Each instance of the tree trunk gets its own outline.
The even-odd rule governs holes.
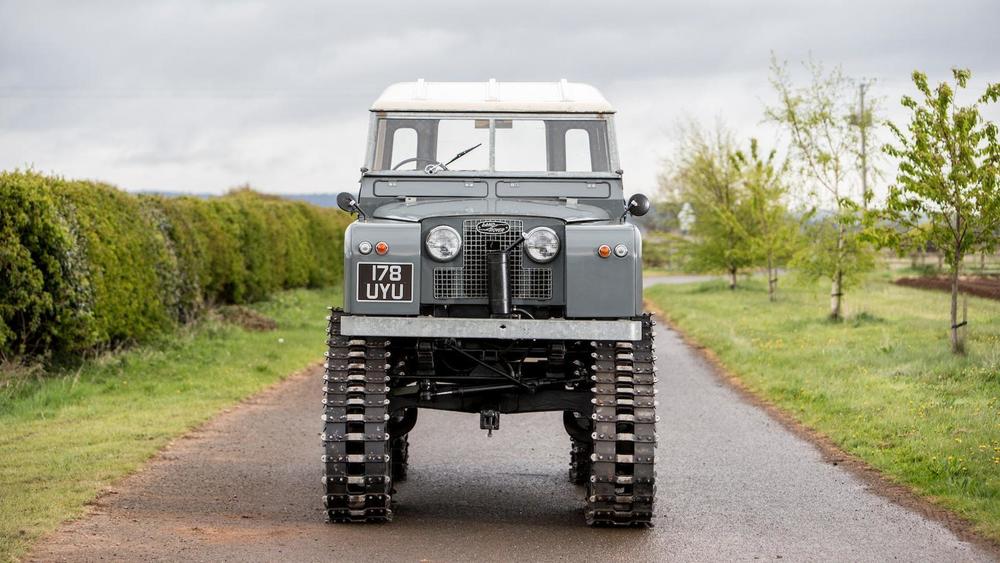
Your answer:
[[[773,256],[768,252],[767,261],[768,290],[769,301],[774,302],[776,298],[775,294],[777,281],[773,266]]]
[[[844,226],[840,225],[838,229],[837,250],[837,261],[835,271],[832,278],[831,295],[831,305],[829,317],[832,320],[838,321],[842,319],[843,271],[842,267],[844,242],[845,233]]]
[[[737,268],[730,268],[729,271],[730,279],[729,290],[736,290],[737,280]]]
[[[960,262],[956,261],[952,266],[951,271],[951,305],[950,309],[951,331],[950,337],[951,343],[951,349],[953,353],[958,354],[964,353],[964,344],[959,338],[958,313],[958,283]]]
[[[831,320],[838,321],[842,319],[842,286],[843,272],[838,269],[833,278],[831,288],[831,307],[829,316]]]

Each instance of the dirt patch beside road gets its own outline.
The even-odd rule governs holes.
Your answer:
[[[972,295],[996,300],[1000,300],[1000,277],[975,277],[959,279],[959,288],[960,292]],[[951,281],[944,277],[905,277],[893,281],[897,285],[914,288],[947,291],[951,291]]]

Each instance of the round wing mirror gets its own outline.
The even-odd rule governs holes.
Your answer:
[[[350,213],[354,213],[357,206],[357,203],[354,195],[348,192],[340,192],[336,199],[338,207],[344,211]]]
[[[634,216],[642,216],[647,214],[650,208],[650,201],[644,194],[634,194],[629,200],[627,208],[627,212]]]

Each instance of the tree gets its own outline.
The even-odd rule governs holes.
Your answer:
[[[779,165],[775,163],[776,151],[770,151],[765,159],[761,157],[757,139],[751,139],[749,152],[738,151],[733,154],[733,161],[738,171],[744,189],[743,210],[736,215],[746,218],[746,224],[736,223],[744,231],[755,259],[764,265],[767,272],[769,301],[776,301],[777,268],[791,257],[798,242],[798,225],[789,212],[787,205],[789,186],[783,177],[788,167],[785,163]]]
[[[683,132],[684,138],[680,152],[679,162],[674,173],[680,197],[692,207],[694,219],[690,232],[695,240],[691,247],[691,266],[705,270],[721,270],[729,275],[731,289],[736,289],[738,272],[753,264],[753,253],[745,223],[743,200],[744,190],[740,182],[739,171],[733,160],[733,143],[730,134],[720,127],[714,133],[708,134],[694,126],[689,126]]]
[[[943,251],[951,279],[950,334],[951,350],[956,353],[964,353],[964,344],[959,337],[958,308],[958,281],[964,257],[968,254],[996,249],[1000,224],[1000,186],[997,181],[1000,170],[1000,148],[997,124],[983,119],[978,106],[1000,100],[1000,84],[989,84],[976,103],[962,107],[956,99],[956,89],[945,81],[932,89],[925,74],[915,70],[911,77],[922,99],[903,96],[900,103],[911,112],[906,132],[891,123],[890,128],[898,143],[884,146],[885,152],[899,160],[896,183],[890,187],[885,209],[886,216],[898,225],[897,229],[883,231],[882,243],[900,249],[908,246],[930,243]],[[965,89],[971,76],[969,69],[952,69],[957,88]]]
[[[852,124],[853,100],[853,85],[838,67],[827,73],[821,64],[810,61],[805,64],[811,75],[811,83],[800,88],[793,85],[787,71],[787,65],[771,58],[771,82],[778,96],[778,104],[765,110],[767,119],[780,125],[790,134],[791,153],[799,173],[806,179],[816,204],[814,220],[822,224],[812,226],[817,236],[810,237],[811,244],[799,253],[794,263],[799,265],[802,276],[829,279],[831,283],[830,319],[842,320],[842,297],[847,285],[862,268],[870,268],[874,263],[870,256],[862,256],[871,251],[858,239],[861,214],[856,198],[865,196],[850,190],[850,180],[858,173],[853,165],[861,143],[860,128]],[[820,212],[824,206],[832,206],[831,212]]]

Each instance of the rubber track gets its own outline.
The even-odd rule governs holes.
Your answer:
[[[600,341],[592,343],[593,425],[590,479],[587,493],[586,518],[589,525],[651,525],[654,513],[655,481],[654,451],[656,445],[655,378],[652,318],[647,314],[642,317],[643,337],[639,342]]]
[[[388,408],[388,342],[384,339],[353,339],[339,334],[342,311],[332,308],[328,328],[328,351],[326,355],[324,382],[323,481],[325,488],[324,503],[330,522],[385,522],[391,520],[392,469],[389,449],[390,437],[387,432]]]

